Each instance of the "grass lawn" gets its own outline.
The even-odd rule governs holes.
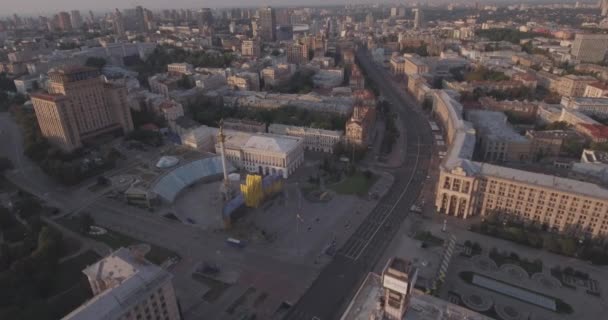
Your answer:
[[[196,274],[192,274],[192,278],[204,284],[209,287],[209,291],[206,292],[203,297],[204,300],[212,303],[219,299],[224,292],[226,290],[231,286],[226,283],[202,275]]]
[[[118,232],[105,228],[108,232],[102,235],[97,235],[83,234],[83,235],[106,244],[112,248],[117,249],[121,247],[127,247],[136,244],[142,243],[143,242],[136,239]],[[179,257],[178,254],[165,248],[150,244],[151,248],[150,252],[145,256],[148,260],[156,264],[162,264],[167,259],[173,257]],[[58,220],[58,222],[70,229],[81,234],[78,222],[76,219],[63,218]]]
[[[99,255],[92,251],[87,251],[58,265],[50,280],[49,289],[50,298],[35,300],[23,307],[13,306],[4,308],[0,308],[0,319],[44,320],[49,320],[60,319],[92,297],[92,294],[86,276],[81,272],[85,267],[99,260]]]
[[[336,184],[330,185],[327,187],[340,194],[347,194],[366,195],[369,189],[375,182],[379,178],[375,175],[372,175],[371,179],[367,179],[365,175],[361,172],[357,172],[351,176],[349,176],[344,179]]]
[[[98,261],[101,257],[93,251],[89,250],[58,265],[58,271],[54,273],[52,278],[53,286],[53,294],[57,294],[69,289],[76,285],[79,279],[83,277],[82,270],[86,267]]]

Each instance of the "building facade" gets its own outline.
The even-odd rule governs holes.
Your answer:
[[[266,132],[266,124],[262,122],[252,120],[228,118],[223,120],[223,128],[225,129],[239,131],[257,133],[262,133]]]
[[[308,62],[308,47],[306,44],[298,42],[293,42],[288,45],[287,50],[287,62],[295,64],[303,64]]]
[[[450,149],[440,167],[440,176],[437,186],[435,204],[436,212],[463,218],[479,215],[483,216],[499,214],[512,219],[533,222],[544,225],[552,230],[595,237],[603,237],[608,235],[608,190],[591,183],[509,168],[496,165],[471,161],[474,148],[466,140],[466,125],[456,126],[450,123],[462,123],[462,107],[442,90],[434,95],[435,104],[434,110],[447,132]]]
[[[261,175],[275,174],[287,178],[304,162],[304,139],[297,137],[284,136],[260,133],[258,134],[228,130],[224,130],[225,138],[225,152],[226,159],[232,163],[235,167],[243,169],[249,172],[263,174]],[[215,149],[217,154],[221,154],[221,148],[218,140],[216,139]]]
[[[591,83],[586,86],[585,91],[583,95],[584,97],[597,98],[604,98],[608,97],[608,87],[606,84],[599,82],[594,82],[596,83]]]
[[[246,57],[260,57],[261,55],[261,48],[259,42],[255,40],[244,40],[241,45],[241,54]]]
[[[167,72],[171,74],[182,75],[188,75],[193,73],[194,72],[194,68],[191,64],[187,63],[172,63],[167,65]]]
[[[345,129],[345,136],[346,142],[357,145],[366,146],[373,137],[376,118],[376,102],[373,93],[368,90],[360,90],[355,93],[356,104],[353,109],[353,112],[349,120],[347,121]]]
[[[573,97],[580,97],[584,96],[587,85],[593,83],[597,81],[594,77],[588,76],[568,75],[560,78],[557,89],[557,93],[562,96]]]
[[[304,138],[304,145],[307,150],[333,153],[335,147],[341,140],[343,135],[341,131],[336,131],[294,126],[279,124],[271,124],[268,128],[268,132],[274,134],[292,136]]]
[[[608,45],[608,35],[604,34],[576,34],[572,47],[571,53],[574,58],[583,62],[590,62],[595,63],[600,62],[604,59]]]
[[[529,139],[519,134],[508,124],[507,117],[504,113],[496,111],[474,110],[467,112],[467,117],[473,124],[476,130],[477,136],[478,153],[482,161],[495,162],[518,162],[527,161],[529,157],[531,145]]]
[[[49,73],[48,93],[32,94],[32,100],[39,125],[43,135],[49,142],[65,151],[70,152],[82,146],[83,141],[93,138],[101,134],[118,131],[125,133],[133,131],[133,125],[127,99],[126,87],[104,83],[99,71],[93,68],[81,67],[67,67]]]
[[[259,29],[259,35],[263,41],[272,42],[276,40],[276,16],[275,9],[270,7],[265,7],[267,8],[262,8],[258,10],[258,15],[259,21],[258,25]]]

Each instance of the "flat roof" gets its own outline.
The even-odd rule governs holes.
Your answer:
[[[608,198],[608,190],[592,183],[532,172],[479,162],[467,161],[471,170],[482,175],[495,177],[513,181],[529,183],[529,184],[551,188],[562,191],[578,194],[592,198],[604,200]]]
[[[280,153],[287,153],[296,148],[298,144],[302,142],[302,138],[288,136],[270,135],[253,135],[248,139],[243,148],[248,149],[252,149],[261,150]]]
[[[493,140],[505,140],[513,142],[526,142],[529,140],[517,132],[508,124],[506,115],[502,112],[497,111],[477,110],[473,110],[466,112],[469,119],[474,125],[483,135]]]

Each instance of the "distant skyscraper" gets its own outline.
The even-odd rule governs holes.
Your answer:
[[[600,9],[601,7],[601,15],[603,16],[607,16],[608,14],[608,0],[601,0]]]
[[[267,8],[262,8],[258,10],[259,22],[258,21],[259,27],[259,34],[264,41],[276,41],[276,17],[275,10],[270,7],[265,7]]]
[[[237,20],[242,18],[242,12],[240,8],[234,8],[232,9],[231,10],[231,18]]]
[[[153,12],[147,9],[144,9],[144,21],[146,30],[149,31],[156,29],[156,26],[154,17]]]
[[[213,16],[210,8],[203,8],[199,11],[198,16],[198,23],[199,27],[208,26],[212,26],[213,24]]]
[[[66,12],[60,12],[58,15],[58,22],[59,28],[63,31],[70,31],[72,28],[71,20],[70,15]]]
[[[123,17],[121,12],[117,9],[115,9],[115,12],[113,16],[113,23],[114,31],[117,35],[121,36],[124,36],[125,32],[124,18]]]
[[[77,10],[72,10],[70,14],[71,22],[72,27],[75,29],[80,29],[82,26],[83,21],[79,11]]]
[[[371,12],[367,14],[366,19],[366,24],[368,28],[372,28],[373,27],[375,23],[373,14]]]
[[[415,15],[414,20],[414,28],[416,29],[420,29],[424,27],[424,18],[422,9],[419,8],[415,8],[414,11]]]
[[[140,32],[144,32],[147,31],[147,28],[144,17],[144,8],[141,6],[137,6],[135,10],[135,24],[136,30]]]

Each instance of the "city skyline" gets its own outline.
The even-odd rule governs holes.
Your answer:
[[[329,6],[351,4],[361,5],[359,4],[408,5],[413,5],[421,2],[413,0],[406,1],[384,0],[379,1],[363,0],[331,0],[327,1],[321,0],[249,0],[244,7],[242,2],[233,0],[224,1],[216,0],[201,2],[193,0],[181,0],[177,3],[158,0],[138,0],[127,2],[116,0],[101,2],[84,3],[80,1],[70,0],[60,0],[49,3],[37,0],[30,0],[17,2],[13,0],[0,0],[0,7],[9,8],[6,12],[0,13],[0,17],[7,17],[14,14],[31,15],[45,15],[67,10],[91,10],[95,12],[111,12],[117,8],[121,10],[141,6],[154,10],[169,9],[196,9],[204,7],[217,8],[232,8],[236,7],[253,8],[264,6],[282,7],[303,6]],[[468,0],[460,0],[455,4],[509,4],[511,0],[482,0],[478,1]],[[532,0],[525,3],[569,3],[596,4],[596,1],[587,0],[583,1],[569,0],[556,1],[544,0]],[[444,0],[433,0],[422,3],[425,5],[440,5],[454,3],[454,1]],[[43,7],[48,4],[48,8]]]
[[[47,320],[223,320],[246,319],[303,320],[388,320],[597,319],[608,312],[608,21],[608,0],[249,0],[195,0],[82,1],[0,0],[0,92],[0,319]]]

